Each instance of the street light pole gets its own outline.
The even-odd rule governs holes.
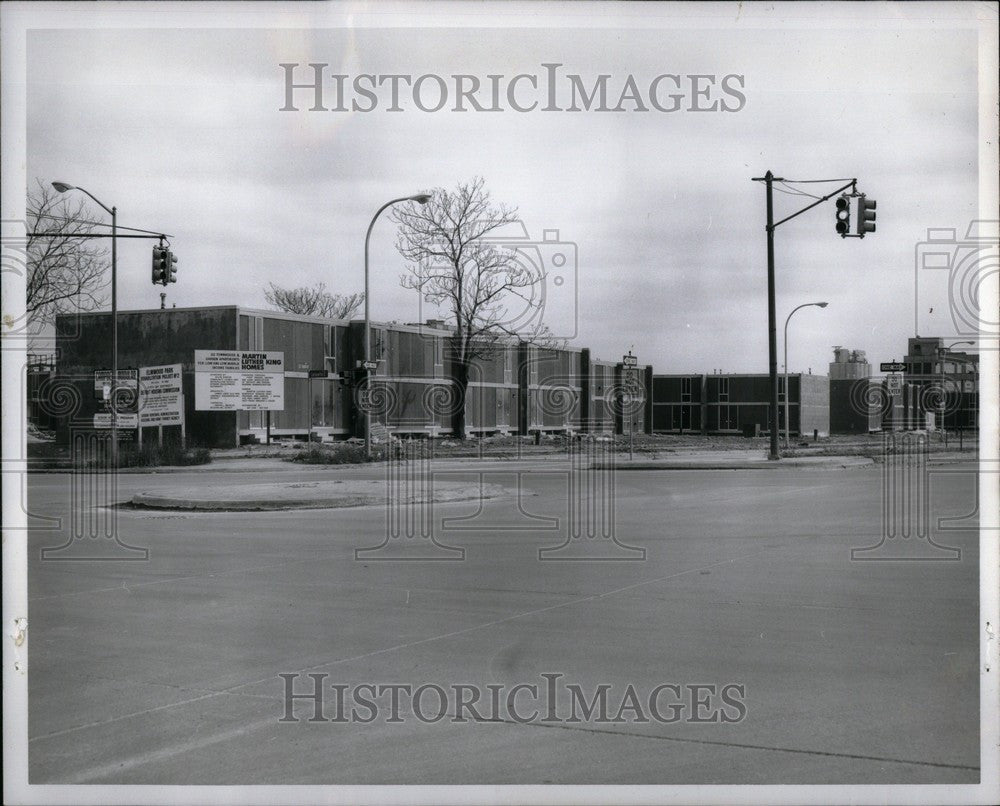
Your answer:
[[[77,186],[73,186],[63,182],[53,182],[52,186],[60,193],[75,189],[84,193],[102,208],[111,215],[112,221],[111,299],[112,333],[111,389],[111,463],[115,470],[118,465],[117,412],[115,406],[118,379],[117,312],[117,209],[115,205],[109,208],[84,188]]]
[[[411,196],[397,198],[383,204],[377,211],[371,220],[366,233],[364,252],[364,355],[366,364],[371,362],[370,314],[369,251],[370,237],[376,221],[383,211],[394,204],[405,201],[416,201],[422,205],[427,203],[432,197],[428,194],[418,194]],[[369,396],[368,405],[363,406],[365,413],[365,449],[366,459],[370,460],[372,455],[370,426],[371,422],[370,397],[370,384],[366,384],[366,390]],[[369,370],[365,368],[365,379]]]
[[[785,437],[785,448],[789,448],[789,402],[788,365],[788,324],[795,312],[802,308],[806,307],[815,306],[823,308],[827,307],[828,303],[824,302],[817,302],[801,304],[792,310],[786,319],[784,327],[784,378],[785,398],[784,403]],[[802,413],[801,386],[800,384],[799,413],[800,437],[801,439],[801,421]]]

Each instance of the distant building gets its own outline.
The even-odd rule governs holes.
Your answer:
[[[942,414],[945,429],[966,429],[973,430],[978,428],[979,354],[951,349],[959,345],[966,346],[966,340],[918,336],[908,339],[905,376],[906,382],[916,388],[913,407],[924,413],[924,424],[931,419],[938,425]],[[927,414],[933,414],[934,418],[926,418]]]
[[[872,379],[872,369],[863,350],[853,350],[838,346],[834,346],[834,359],[829,365],[829,390],[830,434],[870,433],[882,427],[881,381]]]
[[[978,354],[951,350],[955,344],[939,337],[909,339],[905,359],[897,363],[902,364],[903,371],[874,377],[863,351],[834,347],[834,361],[829,364],[831,434],[864,433],[880,430],[909,430],[940,427],[943,414],[944,426],[949,430],[977,428],[978,392]]]
[[[847,349],[840,346],[834,346],[834,361],[829,364],[829,375],[830,381],[850,380],[871,377],[872,373],[871,366],[867,360],[865,351]]]

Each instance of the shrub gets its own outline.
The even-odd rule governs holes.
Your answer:
[[[371,460],[366,457],[364,445],[346,443],[343,444],[319,447],[314,445],[299,451],[294,455],[288,458],[288,461],[310,464],[338,465],[343,464],[361,464],[371,461],[384,461],[386,457],[386,445],[373,446]]]
[[[177,443],[167,443],[162,448],[156,443],[147,443],[140,447],[136,445],[120,445],[118,467],[190,466],[210,463],[212,458],[210,450],[203,447],[183,448]]]

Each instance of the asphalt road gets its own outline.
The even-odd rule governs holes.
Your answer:
[[[328,783],[965,783],[979,781],[977,648],[978,560],[976,518],[931,534],[939,544],[962,550],[960,561],[933,561],[947,554],[918,538],[889,545],[924,561],[851,561],[851,549],[879,544],[883,495],[879,467],[831,471],[620,471],[615,478],[615,539],[646,554],[642,560],[570,561],[572,556],[638,556],[600,536],[600,487],[585,492],[599,536],[568,541],[567,472],[556,463],[507,464],[484,480],[523,491],[521,496],[434,506],[435,537],[456,551],[439,550],[424,537],[386,539],[385,507],[257,513],[116,512],[120,540],[149,552],[147,561],[66,562],[87,552],[127,553],[103,536],[69,542],[75,511],[88,513],[83,530],[102,528],[101,495],[124,501],[137,490],[266,482],[268,475],[212,471],[120,476],[114,490],[51,473],[30,478],[29,657],[29,763],[31,783],[251,784]],[[545,685],[545,673],[592,695],[607,683],[614,713],[630,683],[643,701],[659,685],[743,686],[738,722],[692,722],[712,711],[682,704],[680,721],[569,720],[565,696],[553,721],[520,724],[505,713],[493,721],[419,721],[408,701],[392,723],[383,704],[373,722],[310,722],[312,703],[292,703],[297,722],[284,722],[286,673],[299,693],[312,687],[307,674],[326,674],[323,717],[336,717],[331,685],[435,684],[450,692],[455,685]],[[931,475],[931,515],[959,517],[976,509],[972,465]],[[363,477],[356,468],[309,467],[280,473],[281,481]],[[428,552],[460,561],[382,561],[387,555]],[[450,464],[440,479],[476,479],[475,465]],[[421,710],[436,715],[439,700],[431,693]],[[523,690],[519,713],[533,710]]]

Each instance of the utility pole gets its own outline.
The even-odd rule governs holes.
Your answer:
[[[857,194],[856,187],[857,180],[832,179],[828,180],[787,180],[781,177],[775,177],[769,169],[763,177],[756,177],[751,180],[764,182],[766,187],[766,214],[768,293],[769,357],[769,371],[770,393],[769,418],[770,444],[768,460],[777,460],[781,459],[778,436],[778,390],[776,324],[774,233],[777,227],[828,200],[838,193],[853,188],[852,196],[860,196],[862,208],[874,210],[874,200],[865,207],[864,194]],[[796,212],[776,222],[773,213],[773,183],[800,183],[805,182],[816,183],[846,181],[847,183]],[[859,214],[858,234],[850,234],[847,226],[836,230],[844,237],[864,237],[864,233],[874,231],[874,213],[865,216],[863,222]]]
[[[769,460],[780,460],[778,433],[778,387],[777,364],[776,323],[774,232],[773,213],[773,174],[769,169],[764,178],[766,185],[766,216],[768,291],[768,327],[770,404],[769,409],[770,423],[769,427],[770,439]]]

